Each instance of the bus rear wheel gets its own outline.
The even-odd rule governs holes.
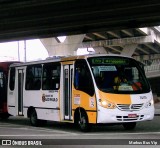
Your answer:
[[[7,113],[3,114],[1,114],[0,117],[2,120],[5,120],[9,118],[9,114]]]
[[[36,109],[33,109],[30,114],[30,122],[32,126],[38,126],[39,124],[39,120],[37,118],[37,114],[35,110]]]
[[[127,123],[123,123],[123,127],[127,130],[131,130],[135,129],[136,126],[136,122],[131,122]]]

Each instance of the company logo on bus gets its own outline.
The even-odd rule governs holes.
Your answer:
[[[47,95],[43,94],[42,97],[42,102],[50,101],[57,102],[58,100],[58,98],[54,98],[53,95]]]
[[[140,96],[140,99],[147,99],[147,97],[145,96]]]
[[[42,97],[42,102],[45,102],[45,94],[43,94]]]

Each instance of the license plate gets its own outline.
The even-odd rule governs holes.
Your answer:
[[[128,114],[128,118],[136,118],[137,116],[137,114]]]

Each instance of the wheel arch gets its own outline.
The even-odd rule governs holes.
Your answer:
[[[74,113],[74,122],[76,122],[80,115],[80,113],[85,113],[87,117],[88,122],[89,120],[87,113],[85,109],[81,107],[80,107],[76,108],[76,109]]]
[[[30,106],[27,111],[27,117],[29,118],[31,114],[35,109],[33,106]]]

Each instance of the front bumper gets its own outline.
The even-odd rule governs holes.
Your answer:
[[[154,106],[152,106],[148,108],[144,108],[138,111],[122,111],[117,108],[113,109],[107,109],[100,106],[98,106],[98,112],[97,119],[97,123],[116,123],[133,122],[137,122],[141,121],[152,120],[154,117]]]

